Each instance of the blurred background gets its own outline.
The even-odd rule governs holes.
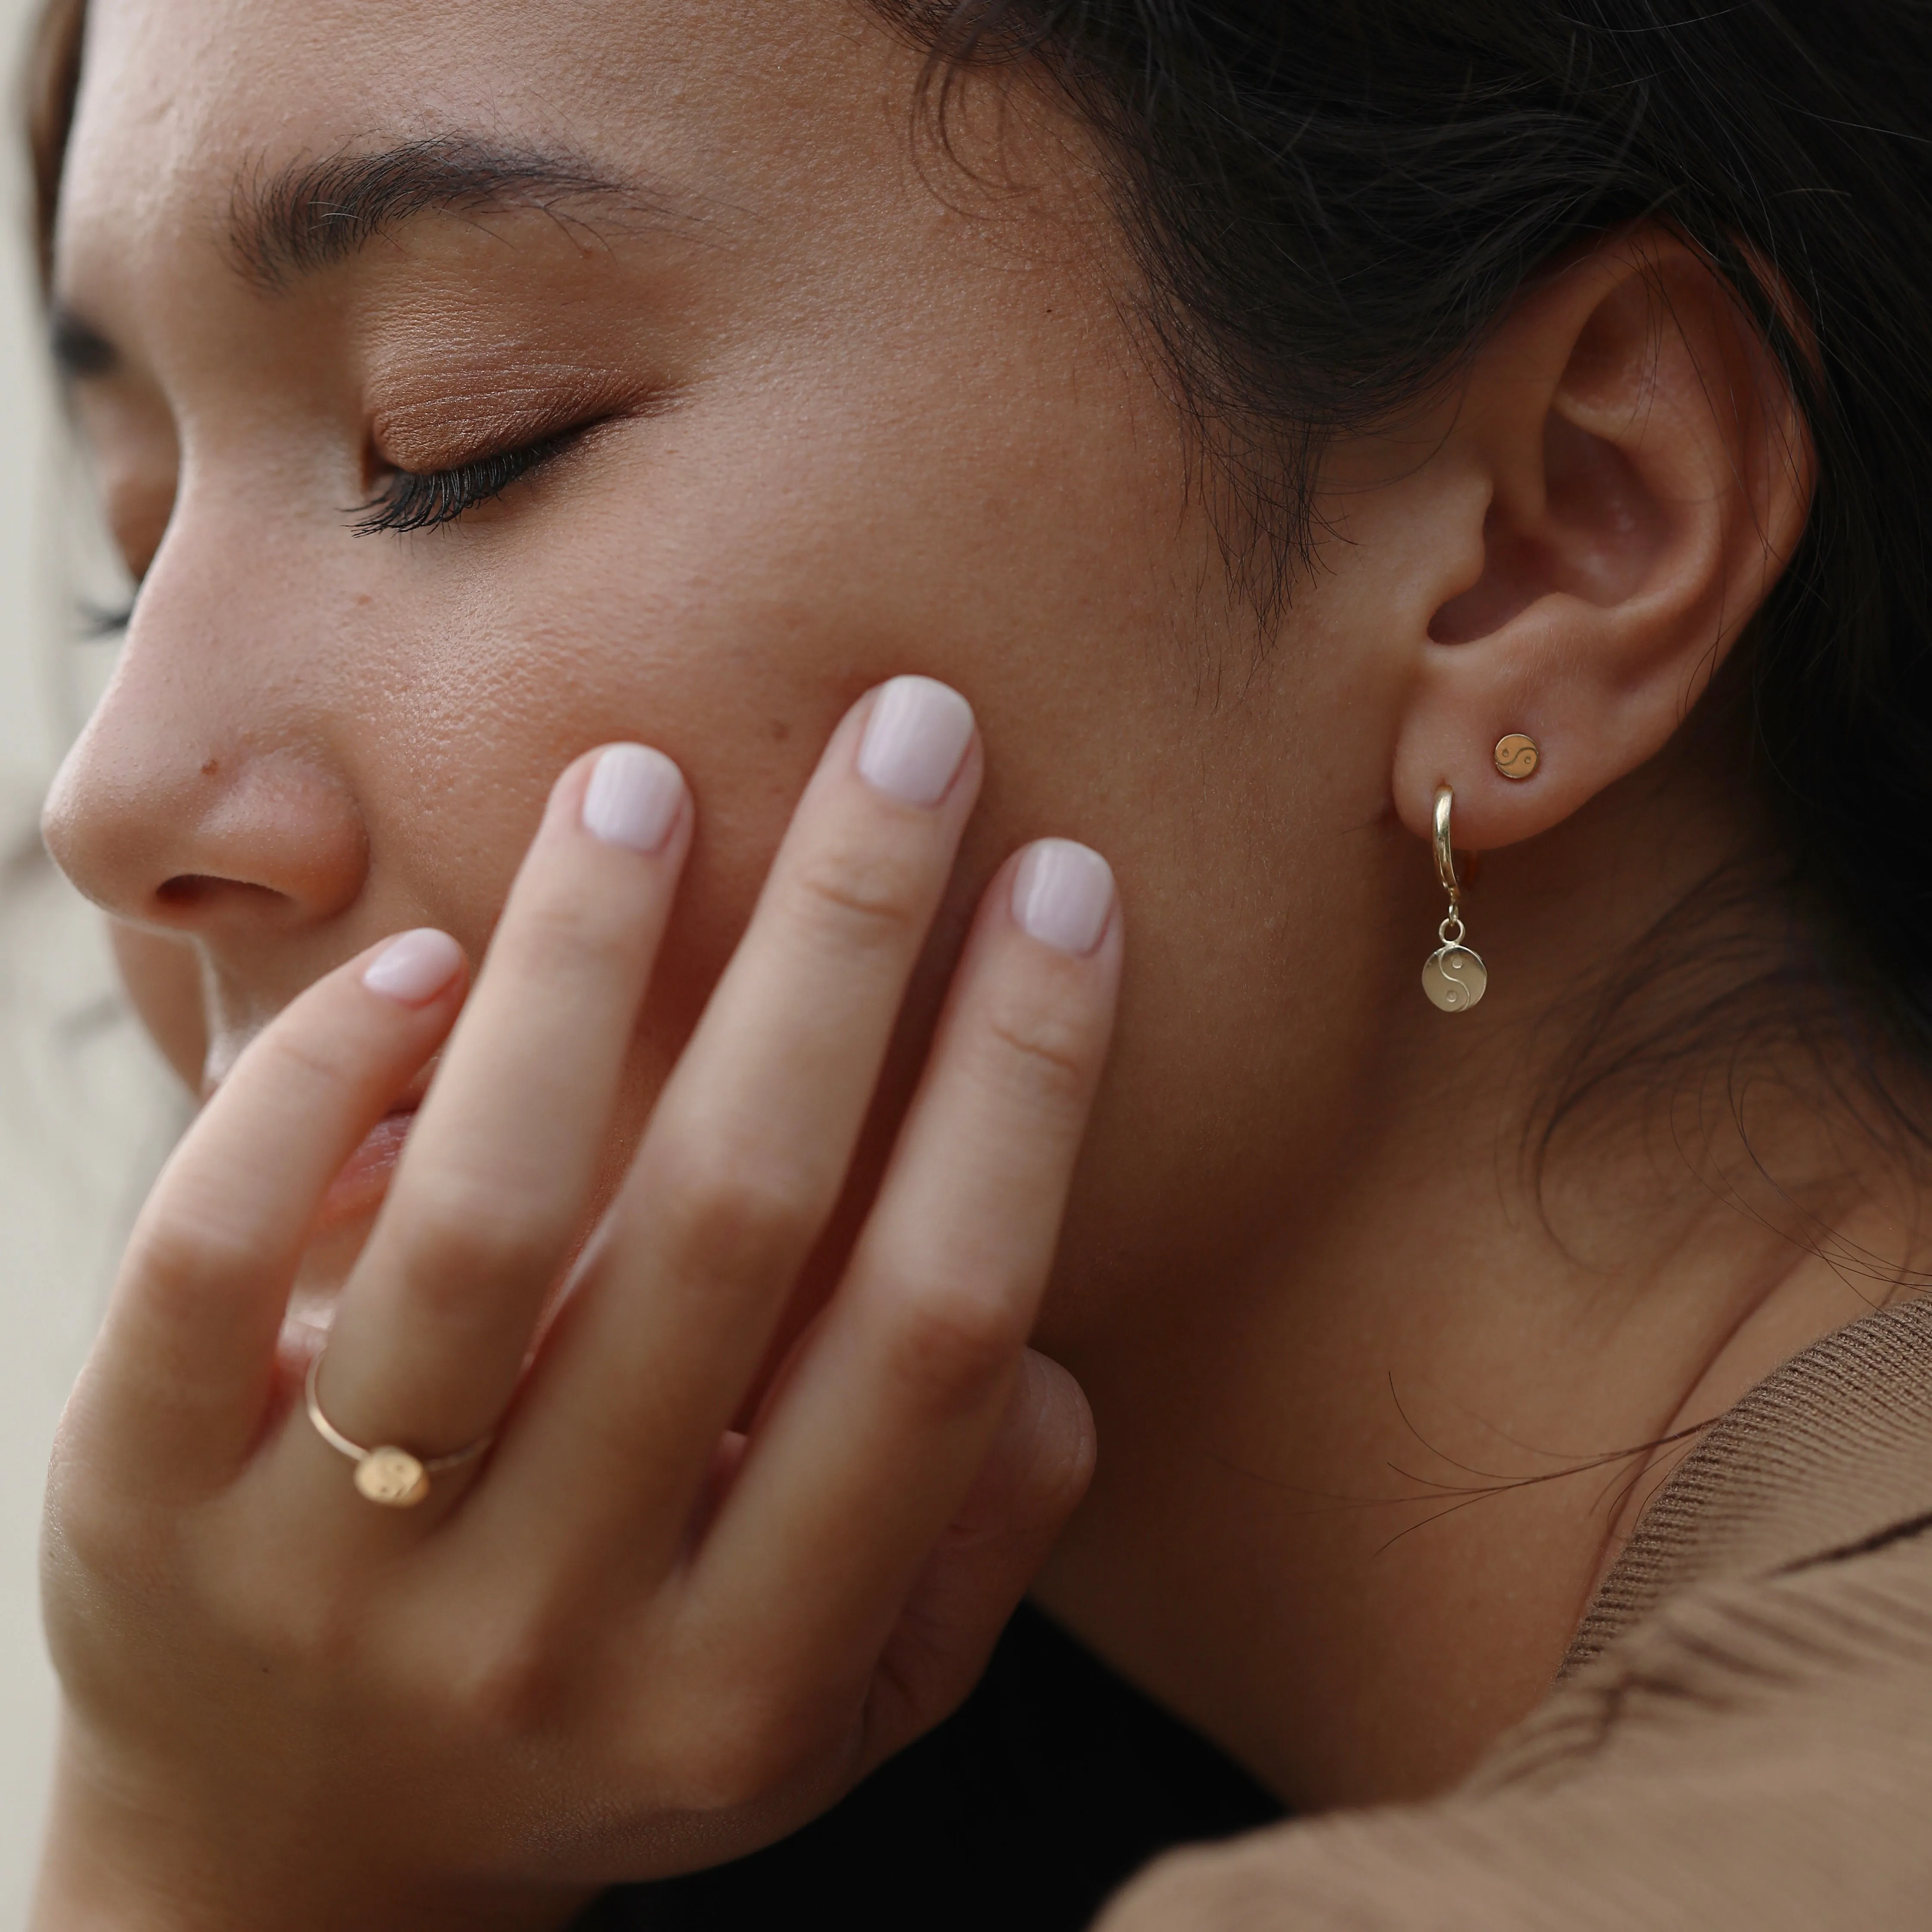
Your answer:
[[[101,1310],[119,1244],[178,1117],[166,1078],[118,1003],[98,920],[51,872],[34,832],[38,800],[112,662],[112,642],[86,638],[85,608],[112,604],[118,589],[102,549],[47,376],[30,245],[27,172],[18,137],[17,87],[10,86],[0,172],[0,1926],[24,1923],[54,1730],[55,1694],[40,1638],[35,1570],[38,1514],[52,1430]],[[16,76],[33,9],[25,0],[0,0],[0,53],[8,80]]]

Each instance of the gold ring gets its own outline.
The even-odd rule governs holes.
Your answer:
[[[356,1464],[352,1480],[359,1495],[386,1508],[408,1508],[419,1504],[428,1495],[430,1476],[472,1460],[490,1445],[496,1432],[492,1430],[460,1450],[435,1457],[422,1458],[392,1444],[368,1448],[352,1442],[329,1422],[320,1406],[316,1382],[323,1351],[318,1350],[310,1360],[305,1381],[305,1407],[309,1420],[324,1442]]]

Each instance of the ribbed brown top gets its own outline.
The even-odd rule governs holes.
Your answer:
[[[1883,1310],[1829,1336],[1774,1372],[1717,1423],[1656,1497],[1586,1616],[1563,1670],[1567,1681],[1670,1593],[1710,1579],[1762,1574],[1901,1528],[1932,1508],[1932,1300]]]
[[[1655,1498],[1585,1618],[1555,1690],[1459,1790],[1432,1803],[1331,1816],[1253,1834],[1227,1849],[1180,1855],[1129,1891],[1102,1923],[1112,1932],[1928,1932],[1932,1927],[1932,1300],[1880,1311],[1819,1342],[1769,1377],[1717,1424]]]

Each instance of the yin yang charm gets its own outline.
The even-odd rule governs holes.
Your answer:
[[[368,1452],[360,1461],[352,1475],[356,1488],[368,1500],[387,1508],[406,1508],[416,1507],[427,1496],[429,1486],[427,1474],[420,1460],[403,1449],[385,1445]]]
[[[1446,1012],[1458,1012],[1472,1009],[1480,1001],[1486,988],[1487,974],[1483,961],[1475,952],[1460,944],[1445,944],[1433,953],[1424,966],[1421,976],[1424,990],[1433,1006]]]

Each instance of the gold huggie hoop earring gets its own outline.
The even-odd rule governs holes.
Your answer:
[[[1451,834],[1452,791],[1446,784],[1436,791],[1433,818],[1434,848],[1438,878],[1449,899],[1449,910],[1438,930],[1441,944],[1424,965],[1420,978],[1427,998],[1439,1010],[1450,1013],[1468,1010],[1481,1000],[1487,987],[1486,968],[1479,956],[1462,944],[1466,934],[1460,910],[1461,890],[1456,873]]]

